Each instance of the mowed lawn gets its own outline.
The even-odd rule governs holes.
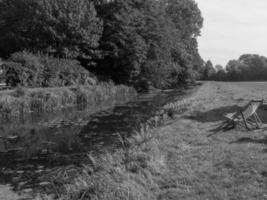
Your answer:
[[[225,131],[219,128],[224,118],[224,114],[235,111],[239,107],[245,105],[251,98],[261,98],[267,94],[267,83],[232,83],[206,82],[200,89],[195,96],[195,100],[189,110],[183,115],[178,117],[173,124],[161,128],[161,132],[165,136],[161,143],[161,148],[167,152],[167,165],[169,169],[165,176],[165,191],[162,191],[158,199],[170,199],[174,200],[178,199],[221,200],[239,200],[243,199],[250,200],[263,200],[267,199],[267,129],[248,131],[239,127]],[[267,110],[260,110],[263,122],[267,123]],[[261,86],[265,90],[253,90]]]

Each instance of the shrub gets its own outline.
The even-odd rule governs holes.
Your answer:
[[[6,73],[6,83],[10,86],[14,87],[19,85],[23,86],[34,87],[47,87],[64,86],[68,86],[82,84],[89,84],[93,85],[96,84],[96,78],[91,75],[85,68],[83,68],[77,60],[64,59],[54,58],[47,55],[37,54],[33,54],[27,51],[23,51],[12,54],[8,63],[4,64],[4,68]]]
[[[8,86],[10,86],[14,87],[22,83],[23,82],[22,78],[23,68],[21,64],[12,62],[8,62],[3,65],[3,67],[5,70],[5,72],[6,76],[5,81]]]
[[[35,55],[29,52],[24,51],[22,52],[18,52],[11,55],[10,60],[13,62],[20,63],[23,67],[23,72],[24,72],[26,76],[24,77],[23,78],[23,84],[20,85],[29,86],[34,86],[38,87],[42,86],[42,82],[43,82],[42,78],[43,78],[42,74],[44,70],[44,66],[41,62],[38,55]]]
[[[49,83],[48,86],[55,86],[53,85],[62,86],[68,86],[78,84],[83,84],[87,83],[87,79],[92,78],[89,76],[91,76],[89,72],[84,68],[83,68],[77,60],[64,59],[60,59],[47,56],[41,56],[40,59],[43,64],[44,62],[45,70],[46,70],[44,74],[45,75],[44,79]]]

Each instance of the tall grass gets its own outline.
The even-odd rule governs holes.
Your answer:
[[[80,85],[72,87],[46,88],[37,88],[29,89],[19,87],[12,91],[0,93],[0,115],[6,117],[17,117],[26,114],[34,112],[52,112],[60,110],[64,107],[73,106],[81,103],[91,105],[96,105],[103,101],[113,100],[120,99],[125,99],[131,96],[136,95],[136,91],[132,88],[122,85],[115,85],[112,83],[100,83],[97,85]]]
[[[194,93],[194,94],[182,99],[175,102],[170,103],[166,105],[163,107],[163,111],[170,117],[172,118],[177,114],[179,114],[185,111],[192,109],[192,104],[193,104],[198,101],[198,98],[195,97],[198,96],[201,91],[200,92],[200,88],[198,91]]]
[[[118,134],[118,138],[121,142],[122,148],[111,153],[107,152],[103,154],[94,156],[89,153],[87,157],[87,162],[81,167],[74,167],[62,168],[58,171],[51,174],[47,174],[44,179],[49,181],[54,188],[53,192],[56,193],[57,197],[62,200],[86,199],[117,200],[142,200],[157,199],[163,183],[168,169],[167,162],[167,155],[162,150],[160,144],[163,136],[157,127],[164,125],[171,119],[167,112],[172,109],[174,113],[178,113],[178,107],[173,103],[167,105],[153,117],[152,117],[145,123],[140,125],[139,129],[134,132],[131,137],[127,139]],[[188,97],[188,101],[181,101],[175,103],[178,105],[182,104],[187,105],[191,101]]]
[[[126,144],[119,150],[113,153],[107,153],[97,156],[87,155],[87,163],[80,167],[71,166],[54,171],[41,178],[51,183],[52,193],[56,194],[57,198],[64,200],[89,199],[118,200],[123,200],[127,199],[132,200],[139,200],[155,199],[160,188],[159,187],[160,175],[166,170],[165,155],[163,155],[159,148],[160,137],[155,128],[144,129],[143,127],[142,131],[137,131],[129,140],[122,142]]]

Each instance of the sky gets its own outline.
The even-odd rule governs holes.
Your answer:
[[[199,50],[202,57],[205,61],[211,60],[214,65],[219,64],[225,66],[230,59],[238,59],[240,55],[248,53],[267,56],[267,0],[196,0],[204,18],[204,24],[201,35],[198,40],[199,42]]]

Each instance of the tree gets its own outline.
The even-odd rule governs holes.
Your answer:
[[[197,41],[203,21],[200,10],[194,0],[110,0],[2,0],[0,4],[0,56],[8,57],[12,53],[26,49],[34,53],[39,52],[48,54],[55,57],[72,58],[78,59],[89,70],[106,79],[111,79],[117,83],[138,86],[141,81],[143,85],[149,85],[159,88],[175,87],[188,81],[199,77],[199,73],[203,68],[204,63],[199,54]],[[8,26],[11,21],[12,25]]]
[[[255,54],[243,54],[236,60],[231,60],[227,63],[226,68],[227,69],[223,70],[222,71],[221,66],[216,68],[218,68],[217,72],[213,77],[214,80],[235,81],[252,81],[267,80],[267,59],[266,57]]]
[[[201,15],[201,12],[198,7],[195,1],[193,0],[166,0],[166,11],[169,17],[171,18],[175,25],[177,30],[179,30],[182,39],[192,39],[197,37],[200,35],[200,31],[203,25],[203,19]]]
[[[209,60],[208,60],[205,65],[203,76],[203,79],[206,80],[210,80],[212,76],[216,73],[216,71],[213,66],[212,62]]]
[[[220,71],[224,71],[224,69],[222,65],[217,64],[216,66],[215,64],[215,68],[217,72]]]
[[[203,19],[200,11],[195,1],[193,0],[165,0],[166,10],[167,16],[171,19],[175,26],[176,30],[176,38],[180,38],[177,41],[176,55],[180,55],[180,61],[178,61],[179,65],[183,68],[183,73],[184,80],[185,79],[191,76],[195,73],[196,74],[202,70],[204,63],[199,54],[198,49],[197,37],[200,35],[200,31],[203,25]]]
[[[213,80],[222,81],[226,80],[226,74],[227,76],[225,69],[222,67],[224,66],[218,65],[215,66],[216,72],[211,78]]]
[[[135,78],[139,75],[140,71],[140,66],[142,62],[146,59],[146,44],[144,40],[140,34],[139,35],[137,29],[143,25],[143,16],[140,10],[136,9],[135,4],[138,4],[138,1],[128,0],[115,0],[98,7],[100,11],[100,15],[104,22],[104,29],[103,36],[100,42],[100,47],[103,53],[103,58],[97,60],[98,64],[93,70],[98,74],[112,79],[117,83],[123,83],[132,84]]]
[[[42,52],[59,57],[70,58],[76,58],[92,60],[93,57],[97,55],[97,50],[98,44],[102,31],[102,22],[97,16],[94,6],[89,0],[56,0],[4,0],[0,2],[0,56],[6,57],[15,52],[24,50],[28,50],[32,52]]]

